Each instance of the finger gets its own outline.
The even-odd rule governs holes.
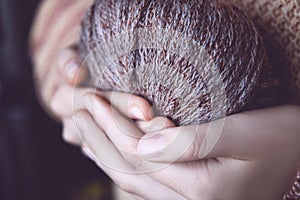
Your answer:
[[[132,166],[127,163],[106,135],[97,125],[94,121],[92,117],[87,112],[83,111],[79,111],[74,114],[74,119],[76,124],[78,137],[79,137],[82,145],[83,146],[89,149],[94,157],[95,162],[102,163],[107,166],[116,170],[125,171],[129,172],[133,171]]]
[[[93,91],[93,89],[87,88],[79,88],[71,86],[67,84],[63,84],[58,87],[52,98],[50,98],[50,102],[49,103],[52,110],[57,116],[64,117],[68,117],[72,116],[73,113],[77,111],[85,108],[83,104],[83,97],[85,93]]]
[[[100,164],[99,167],[105,171],[105,173],[109,175],[112,180],[124,191],[138,197],[145,199],[165,200],[167,199],[186,200],[186,198],[185,197],[169,187],[168,186],[157,181],[151,177],[145,174],[132,174],[124,173],[117,171],[111,169],[105,166]],[[151,187],[151,191],[150,193],[150,189]]]
[[[52,68],[49,72],[47,76],[43,82],[42,81],[39,88],[43,102],[47,103],[53,96],[58,87],[58,85],[62,82],[61,77],[56,74],[58,73],[56,68]]]
[[[155,162],[170,163],[184,161],[199,160],[200,158],[199,151],[203,141],[202,139],[205,135],[205,130],[200,129],[196,126],[184,126],[182,127],[173,127],[160,130],[154,133],[147,134],[143,136],[140,140],[138,144],[137,150],[140,156],[149,161]],[[195,146],[196,143],[199,146]]]
[[[119,113],[112,107],[102,98],[96,95],[92,96],[86,94],[85,103],[86,107],[93,116],[95,120],[99,126],[107,135],[118,149],[122,152],[128,153],[129,154],[136,155],[138,141],[144,134],[131,122],[125,117]],[[184,137],[180,137],[173,147],[171,152],[173,151],[175,152],[170,159],[174,160],[179,158],[189,146],[193,140],[195,130],[186,129],[192,133],[190,134],[179,134]],[[147,144],[144,149],[147,153],[151,150],[152,146]],[[158,135],[152,136],[147,136],[147,140],[154,138],[156,139]],[[162,140],[158,138],[158,145],[162,145]],[[174,136],[174,134],[170,134],[170,136]],[[153,156],[159,158],[161,156]]]
[[[66,73],[62,73],[62,68],[66,69],[66,66],[75,66],[71,64],[72,62],[75,58],[70,57],[70,55],[68,57],[68,51],[69,53],[70,54],[75,54],[75,51],[70,48],[71,49],[67,49],[63,50],[58,59],[58,62],[54,62],[57,64],[52,67],[51,67],[46,77],[43,81],[40,81],[40,87],[39,89],[41,94],[43,105],[44,103],[45,107],[53,117],[59,120],[61,120],[65,112],[66,108],[71,106],[64,106],[67,105],[63,103],[59,103],[59,101],[66,99],[61,93],[62,90],[68,93],[66,93],[67,96],[71,96],[70,94],[71,92],[67,92],[67,91],[66,88],[72,81],[73,84],[72,80],[68,82],[65,81],[66,75]],[[80,76],[82,76],[85,74],[80,72],[78,76],[80,81]],[[58,109],[54,110],[53,109],[53,104],[56,107],[54,108],[59,107]],[[60,63],[60,64],[65,67],[58,66],[60,65],[56,63]],[[72,89],[70,85],[69,90],[71,91],[73,88]],[[67,104],[71,105],[71,101]],[[57,102],[52,102],[52,100],[56,101]],[[58,90],[62,88],[63,89],[59,91]],[[65,61],[63,59],[64,57]],[[72,53],[69,52],[74,52]]]
[[[146,199],[153,199],[153,194],[157,195],[156,199],[160,200],[169,199],[184,199],[179,194],[173,191],[169,188],[155,181],[150,177],[144,174],[135,174],[134,171],[135,169],[124,160],[110,140],[106,137],[105,133],[101,131],[88,113],[83,111],[75,113],[75,119],[78,130],[78,134],[81,139],[83,147],[84,153],[93,160],[102,169],[124,190],[131,193]],[[149,193],[149,186],[151,190],[156,193]]]
[[[41,94],[38,97],[42,106],[49,114],[54,119],[58,121],[62,120],[61,119],[61,116],[55,113],[51,108],[50,103],[52,98],[56,91],[58,87],[58,86],[62,81],[60,76],[57,76],[57,69],[55,68],[51,68],[48,73],[44,80],[37,84],[37,89],[39,94]]]
[[[50,103],[50,107],[54,113],[58,116],[63,117],[68,117],[72,114],[73,108],[72,102],[73,98],[73,89],[71,86],[64,84],[66,85],[62,85],[57,89],[52,98],[50,98],[49,105]]]
[[[132,119],[141,120],[145,120],[147,121],[153,118],[154,114],[154,113],[150,104],[147,100],[141,97],[136,95],[118,92],[112,92],[96,91],[96,93],[104,98],[109,102],[111,103],[113,107],[125,116],[126,116]],[[86,96],[90,96],[86,98],[92,98],[97,94],[93,93],[87,93]],[[87,105],[91,102],[90,101],[86,101]],[[94,104],[90,105],[91,106]]]
[[[136,121],[136,123],[141,130],[145,133],[152,133],[160,131],[163,129],[174,127],[175,127],[175,124],[169,119],[165,117],[159,116],[158,117],[154,117],[152,120],[148,121]]]
[[[109,138],[119,151],[126,160],[128,162],[138,170],[147,171],[157,168],[162,167],[158,164],[154,164],[147,162],[145,162],[138,156],[136,151],[138,142],[144,133],[137,127],[135,123],[123,115],[114,108],[115,105],[111,105],[102,97],[94,94],[92,95],[89,94],[85,96],[85,100],[84,102],[87,109],[93,116],[94,119],[98,125],[104,132]],[[119,93],[117,94],[123,95]]]
[[[150,104],[147,100],[139,96],[133,95],[134,94],[119,93],[113,92],[111,98],[111,103],[126,116],[133,119],[140,120],[145,120],[147,121],[153,118],[154,114],[154,113]]]
[[[121,151],[126,152],[132,154],[136,154],[136,149],[138,140],[143,134],[135,125],[132,121],[129,120],[120,113],[113,107],[103,98],[97,95],[93,95],[87,94],[84,99],[84,102],[87,109],[93,116],[98,125],[107,135],[117,148]]]
[[[223,156],[229,156],[220,150],[216,150],[225,141],[220,141],[220,137],[224,128],[224,119],[220,119],[206,124],[189,126],[176,127],[164,129],[154,134],[150,135],[146,135],[139,141],[138,148],[138,153],[146,159],[150,161],[171,163],[173,162],[192,161],[199,160],[205,158],[209,158]]]
[[[98,158],[94,155],[90,149],[86,147],[82,148],[84,154],[96,163],[121,189],[127,193],[131,194],[144,199],[155,199],[159,200],[172,199],[184,200],[185,198],[181,195],[167,186],[157,181],[151,177],[146,174],[134,173],[129,173],[125,171],[117,170],[108,166],[101,162],[96,161]],[[151,192],[149,192],[149,187],[151,187]]]
[[[64,49],[59,53],[58,58],[58,69],[60,73],[64,78],[64,80],[68,83],[72,85],[77,85],[81,83],[86,78],[87,74],[87,70],[85,66],[82,63],[80,56],[79,56],[77,51],[73,48],[66,48],[68,49]]]
[[[141,198],[127,192],[121,189],[118,185],[114,184],[113,186],[112,184],[112,192],[114,199],[119,199],[119,200],[123,199],[128,200],[136,200],[141,199]]]
[[[140,141],[138,145],[138,152],[146,159],[150,161],[161,162],[188,161],[192,161],[205,158],[228,157],[244,160],[249,160],[264,156],[266,157],[271,154],[274,147],[281,148],[284,154],[286,147],[294,147],[295,151],[299,146],[296,141],[299,136],[295,131],[285,131],[288,130],[297,130],[298,122],[300,120],[299,113],[293,108],[287,109],[284,107],[273,108],[246,112],[229,116],[225,118],[208,123],[199,125],[165,129],[155,134],[149,135],[145,135]]]
[[[82,88],[74,87],[70,85],[66,84],[60,84],[52,94],[53,97],[48,97],[47,101],[49,102],[51,110],[60,118],[65,117],[69,117],[77,110],[84,109],[85,107],[83,103],[83,97],[86,94],[92,94],[96,93],[104,98],[109,101],[112,101],[112,105],[119,111],[124,115],[131,117],[134,119],[139,118],[132,115],[128,110],[132,107],[139,108],[143,114],[141,118],[144,120],[148,120],[152,118],[153,113],[151,109],[151,105],[146,100],[141,97],[133,95],[122,93],[117,93],[100,91],[90,88]],[[119,101],[113,99],[118,99]]]
[[[70,144],[76,145],[80,145],[81,143],[80,138],[79,138],[77,133],[76,132],[76,126],[73,119],[71,118],[65,118],[61,121],[63,121],[63,139]]]

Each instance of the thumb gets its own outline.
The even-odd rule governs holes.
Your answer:
[[[188,126],[176,127],[164,129],[153,134],[147,134],[139,141],[137,149],[139,154],[148,160],[155,162],[160,162],[189,161],[198,160],[202,158],[205,158],[222,156],[222,152],[218,151],[218,145],[220,145],[220,137],[222,130],[224,126],[225,118],[216,121],[205,124]]]
[[[205,124],[199,125],[165,129],[152,135],[146,135],[138,142],[138,152],[147,160],[159,162],[190,161],[197,160],[204,158],[228,157],[245,160],[257,159],[259,157],[267,157],[274,154],[275,150],[285,156],[289,156],[290,150],[297,153],[299,149],[299,127],[300,111],[299,107],[291,106],[280,106],[277,107],[259,110],[255,110],[228,116],[222,119]]]

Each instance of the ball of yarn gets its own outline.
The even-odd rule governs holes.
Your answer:
[[[260,80],[263,74],[264,69],[268,67],[268,63],[262,38],[251,20],[239,9],[235,5],[215,0],[130,0],[126,1],[120,0],[96,0],[93,6],[89,9],[82,22],[82,31],[79,50],[90,72],[92,85],[101,90],[125,92],[139,95],[149,100],[158,114],[169,117],[178,125],[200,124],[242,111],[251,101],[258,87],[262,87]]]

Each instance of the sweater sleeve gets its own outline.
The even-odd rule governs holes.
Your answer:
[[[271,62],[280,75],[285,74],[283,80],[288,90],[289,102],[300,105],[300,32],[300,0],[231,0],[246,11],[260,29],[263,35]]]

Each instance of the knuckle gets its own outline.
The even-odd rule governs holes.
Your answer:
[[[73,120],[71,119],[66,119],[68,120],[63,120],[63,132],[62,136],[64,141],[68,143],[73,144],[75,145],[80,144],[77,131]]]
[[[132,185],[128,183],[130,181],[117,180],[119,181],[115,181],[115,182],[121,190],[125,191],[127,193],[135,195],[136,193],[135,189],[133,188],[136,188],[132,186]]]
[[[78,110],[80,111],[76,111],[73,115],[73,116],[75,120],[75,124],[74,124],[77,128],[81,127],[83,128],[87,126],[87,124],[85,122],[89,120],[91,120],[91,118],[89,114],[88,115],[87,111],[83,110]],[[80,123],[80,127],[79,125]]]
[[[150,115],[151,108],[150,104],[147,100],[142,97],[134,95],[130,95],[129,99],[128,104],[127,106],[129,107],[134,106],[138,107],[142,112],[143,113],[149,113]]]
[[[62,49],[58,54],[57,59],[57,63],[59,67],[63,68],[66,64],[66,63],[72,59],[76,58],[77,56],[77,55],[74,50],[73,50],[69,48],[65,49]]]
[[[143,98],[142,97],[133,95],[132,98],[133,101],[137,102],[138,105],[142,108],[148,108],[149,106],[149,105],[148,101]]]
[[[68,143],[73,144],[79,144],[78,141],[78,137],[76,133],[77,132],[63,132],[63,140]]]
[[[113,112],[109,109],[105,109],[97,110],[97,108],[94,112],[94,118],[96,122],[102,129],[106,131],[110,131],[112,128],[112,123],[110,122],[114,122],[117,121],[112,113]]]
[[[162,128],[167,128],[173,126],[174,126],[174,124],[170,119],[166,117],[159,116],[154,118],[154,123],[161,124]]]
[[[74,117],[79,119],[83,119],[90,116],[89,115],[87,112],[88,111],[83,110],[79,110],[75,112],[74,113]]]
[[[190,152],[190,156],[194,158],[200,158],[201,150],[201,148],[203,144],[201,144],[202,139],[200,135],[198,134],[196,134],[194,139],[191,145]]]

